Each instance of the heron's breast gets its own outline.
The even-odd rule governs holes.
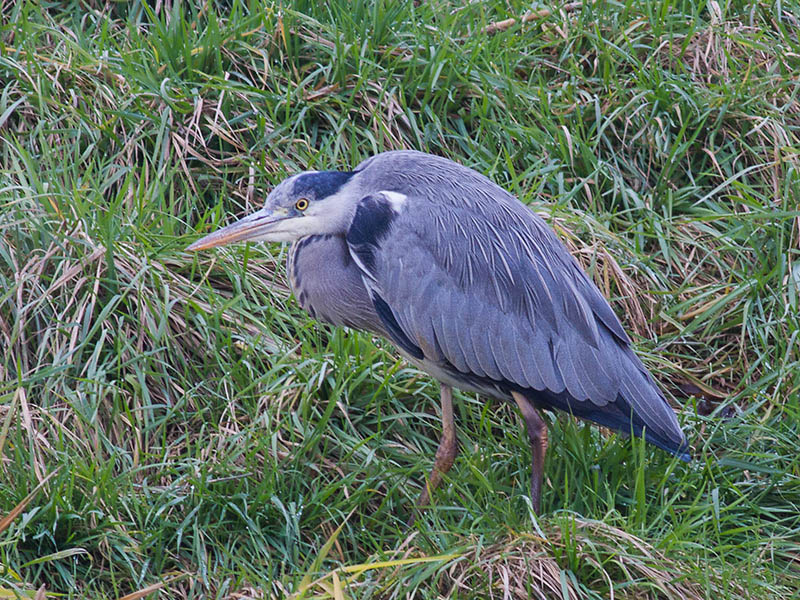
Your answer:
[[[383,334],[383,327],[361,278],[361,272],[353,261],[343,237],[335,235],[320,235],[303,238],[292,246],[287,261],[287,270],[291,287],[300,306],[315,319],[335,325],[352,327]]]

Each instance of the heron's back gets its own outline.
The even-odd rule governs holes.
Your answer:
[[[414,152],[394,152],[378,155],[359,166],[367,192],[359,204],[346,239],[390,339],[425,370],[449,384],[506,398],[518,390],[541,407],[560,409],[613,428],[638,435],[671,452],[686,457],[686,442],[675,415],[654,380],[630,347],[630,340],[605,298],[544,221],[512,195],[477,172],[445,159]]]

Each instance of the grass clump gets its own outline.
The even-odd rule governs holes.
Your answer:
[[[526,14],[525,3],[371,2],[281,3],[10,3],[0,9],[0,596],[47,597],[290,597],[793,598],[800,594],[799,317],[798,39],[793,11],[780,3],[586,3]],[[530,456],[520,423],[510,407],[458,393],[457,416],[462,452],[430,509],[410,531],[404,525],[438,444],[437,385],[399,359],[389,345],[361,334],[312,324],[289,296],[280,246],[239,246],[196,257],[181,251],[194,237],[254,208],[275,183],[299,169],[350,168],[372,153],[407,147],[447,156],[485,173],[544,215],[599,284],[636,339],[637,349],[672,397],[695,453],[688,466],[638,441],[628,441],[561,416],[552,419],[542,518],[533,518],[526,495]]]

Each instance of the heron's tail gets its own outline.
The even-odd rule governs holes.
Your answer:
[[[528,391],[531,400],[538,406],[563,410],[583,419],[589,420],[625,434],[633,434],[687,462],[691,459],[689,445],[679,425],[674,412],[646,368],[628,346],[619,344],[616,348],[619,352],[618,393],[613,402],[597,403],[587,400],[579,401],[566,390],[558,393],[547,391]]]

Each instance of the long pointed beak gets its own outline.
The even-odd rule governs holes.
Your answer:
[[[260,211],[243,218],[196,241],[187,247],[186,251],[200,251],[236,242],[245,241],[261,237],[269,231],[274,223],[286,219],[287,215],[266,214]]]

